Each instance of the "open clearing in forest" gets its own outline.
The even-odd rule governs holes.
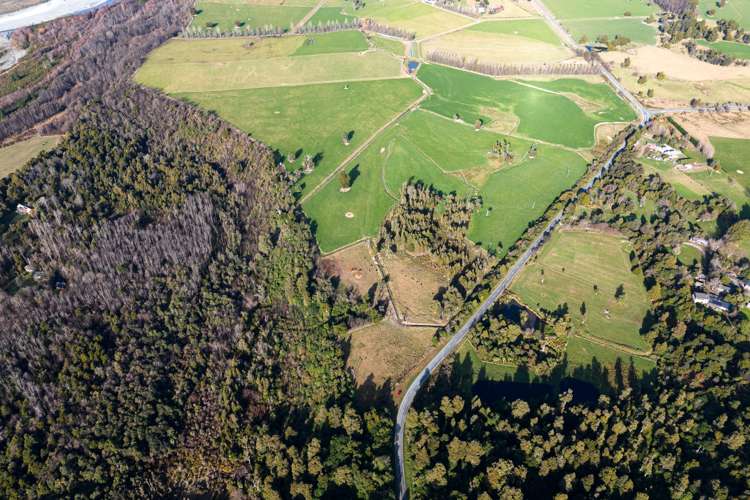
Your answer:
[[[545,0],[545,4],[555,15],[559,19],[586,18],[597,18],[622,17],[627,11],[633,16],[647,16],[658,12],[658,7],[648,0]]]
[[[399,28],[416,33],[417,39],[454,29],[471,23],[471,19],[436,8],[426,4],[419,0],[379,0],[365,2],[365,7],[355,10],[352,2],[346,2],[344,9],[344,13],[361,18],[371,18],[380,23]]]
[[[642,46],[627,52],[607,52],[602,54],[603,59],[610,64],[615,75],[627,89],[636,94],[643,93],[644,97],[649,88],[654,89],[654,98],[641,97],[642,101],[653,107],[686,107],[692,98],[697,98],[705,102],[750,102],[750,67],[726,67],[709,64],[677,51],[653,46]],[[630,57],[631,65],[625,69],[620,65],[626,57]],[[662,81],[655,78],[658,72],[663,72],[666,78]],[[642,84],[637,83],[640,76],[647,76],[647,81]]]
[[[653,173],[658,174],[663,180],[671,185],[680,196],[692,201],[701,200],[706,196],[711,194],[712,190],[695,179],[686,173],[676,169],[672,162],[647,159],[641,159],[640,162],[644,168],[644,172],[648,174]]]
[[[705,40],[696,40],[696,44],[708,47],[719,52],[732,56],[739,59],[750,59],[750,45],[747,44],[729,41],[723,41],[709,42]]]
[[[680,246],[679,254],[678,252],[677,256],[678,260],[685,265],[691,267],[701,268],[701,263],[703,260],[703,254],[700,250],[690,245],[684,244]]]
[[[233,124],[274,148],[287,158],[294,152],[299,156],[294,163],[286,162],[288,170],[302,169],[303,156],[310,154],[318,162],[313,172],[304,176],[298,184],[299,192],[304,194],[316,186],[354,150],[383,125],[420,97],[422,88],[410,79],[387,80],[339,83],[219,92],[177,94],[207,109],[213,110]],[[346,132],[353,132],[348,146],[344,144],[342,137]]]
[[[568,340],[565,360],[566,364],[565,375],[587,381],[592,381],[586,376],[586,372],[591,372],[594,365],[598,365],[601,369],[606,370],[609,384],[615,383],[615,367],[619,363],[626,372],[632,362],[637,375],[648,373],[655,369],[656,363],[650,359],[640,356],[636,356],[601,345],[576,336],[571,336]],[[493,363],[482,361],[471,342],[464,342],[457,352],[459,366],[471,367],[473,382],[484,380],[500,382],[509,381],[539,383],[543,381],[531,371],[525,368],[520,371],[518,366]]]
[[[345,169],[353,180],[351,191],[341,193],[335,179],[304,203],[305,211],[315,223],[316,235],[322,251],[328,252],[367,236],[375,236],[388,212],[395,204],[403,184],[411,179],[420,180],[445,192],[455,192],[462,195],[481,194],[485,204],[480,213],[475,214],[470,225],[469,238],[501,254],[523,233],[529,222],[539,217],[562,191],[572,186],[586,171],[586,163],[579,155],[556,147],[539,144],[536,159],[527,158],[532,142],[512,137],[508,138],[515,157],[511,165],[488,158],[487,154],[501,135],[485,130],[475,131],[471,127],[425,111],[415,111],[386,131]],[[353,218],[346,218],[346,212],[352,212]]]
[[[738,22],[738,24],[746,29],[750,29],[750,2],[739,0],[733,0],[727,1],[724,7],[717,7],[717,0],[699,0],[698,7],[698,11],[699,15],[707,19],[715,20],[722,19],[732,19]],[[715,16],[708,16],[707,11],[711,9],[716,11]]]
[[[294,24],[300,21],[315,4],[315,0],[269,1],[264,2],[241,0],[199,0],[196,4],[197,14],[193,19],[191,26],[197,28],[205,30],[210,29],[209,25],[216,24],[216,28],[224,32],[232,31],[236,27],[236,23],[240,23],[240,27],[253,28],[268,26],[274,26],[287,30]]]
[[[368,247],[368,242],[361,242],[361,243],[348,247],[332,254],[326,256],[321,259],[321,267],[330,275],[339,276],[344,283],[357,289],[361,296],[366,297],[371,288],[381,279]]]
[[[574,57],[573,53],[560,42],[544,21],[536,19],[497,21],[483,22],[455,32],[423,42],[420,47],[423,54],[437,51],[453,53],[469,59],[476,59],[482,62],[505,64],[535,64],[559,62]]]
[[[4,178],[24,166],[30,160],[42,152],[53,148],[61,141],[61,136],[36,136],[17,143],[0,149],[0,179]]]
[[[549,81],[529,81],[499,80],[438,65],[426,64],[419,69],[419,78],[434,90],[434,94],[422,106],[452,119],[456,113],[465,121],[471,123],[480,118],[490,130],[496,127],[502,132],[514,132],[521,136],[574,148],[588,148],[594,145],[596,124],[607,122],[625,122],[635,119],[635,113],[604,83],[593,84],[580,79],[568,78]],[[513,123],[512,117],[517,117],[518,123],[514,130],[507,130],[507,123]]]
[[[511,288],[531,309],[543,309],[553,311],[565,306],[575,325],[575,330],[586,335],[639,350],[647,350],[647,345],[639,332],[649,307],[649,302],[643,282],[643,277],[639,270],[631,271],[632,264],[629,257],[632,248],[621,236],[593,231],[575,230],[556,231],[534,261],[527,265]],[[623,295],[619,300],[614,297],[619,286],[623,286]],[[585,303],[585,316],[581,311]]]
[[[403,253],[382,252],[380,257],[391,288],[398,311],[402,320],[406,322],[430,324],[442,324],[446,321],[441,318],[438,303],[433,298],[440,292],[441,288],[447,287],[451,278],[445,274],[425,256],[413,256]]]
[[[404,381],[415,367],[423,366],[435,349],[432,345],[432,338],[435,332],[435,328],[406,328],[385,320],[374,325],[350,333],[350,346],[347,364],[353,371],[357,384],[360,398],[366,401],[386,399],[398,384]]]
[[[653,25],[645,24],[642,19],[622,18],[624,19],[598,19],[570,20],[564,21],[564,26],[568,30],[575,40],[579,40],[585,35],[589,42],[593,42],[600,36],[605,35],[613,40],[617,35],[628,38],[633,42],[639,44],[654,44],[656,40],[657,28]]]

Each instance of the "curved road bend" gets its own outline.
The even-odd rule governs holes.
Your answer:
[[[545,229],[519,258],[492,291],[490,295],[451,338],[448,342],[427,365],[413,381],[405,393],[398,410],[395,431],[395,449],[396,473],[399,491],[398,496],[402,500],[408,497],[404,465],[404,444],[406,417],[416,395],[419,390],[443,361],[453,353],[479,319],[506,290],[517,275],[543,244],[546,238],[562,219],[562,210],[550,221]],[[618,92],[641,115],[640,126],[646,125],[651,119],[652,115],[614,76],[604,65],[597,61],[597,66],[600,72]],[[541,14],[563,41],[573,49],[577,49],[578,45],[541,1],[532,0]],[[622,144],[601,167],[597,173],[588,181],[581,191],[588,191],[592,186],[609,168],[626,147],[627,139]]]

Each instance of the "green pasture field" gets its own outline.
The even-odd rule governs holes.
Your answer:
[[[716,137],[709,137],[715,149],[715,153],[714,158],[720,162],[723,171],[736,180],[740,185],[744,187],[747,193],[750,188],[750,140],[744,139],[736,139]]]
[[[545,5],[560,19],[585,18],[602,18],[623,16],[625,12],[630,12],[632,16],[647,16],[651,14],[655,14],[659,9],[650,0],[545,0]]]
[[[696,266],[700,267],[700,265],[703,260],[703,255],[698,249],[694,247],[689,245],[683,244],[680,248],[680,252],[677,256],[678,260],[682,263],[687,266]]]
[[[543,20],[537,19],[529,19],[527,20],[491,21],[482,22],[469,27],[465,31],[472,31],[488,33],[514,35],[554,45],[560,45],[561,41]]]
[[[308,20],[308,25],[316,25],[320,23],[325,24],[328,22],[347,22],[356,19],[356,16],[344,13],[340,7],[322,7]]]
[[[494,142],[504,136],[486,131],[475,132],[472,127],[454,122],[429,112],[415,111],[388,130],[345,169],[354,180],[351,191],[341,194],[337,180],[332,181],[305,203],[305,211],[315,223],[317,239],[322,251],[328,252],[364,237],[376,235],[385,217],[397,200],[402,185],[411,179],[420,180],[445,192],[454,192],[464,195],[479,193],[485,201],[486,207],[474,216],[469,233],[471,239],[504,254],[508,246],[520,236],[530,221],[540,216],[561,191],[571,186],[585,172],[585,161],[576,154],[550,146],[539,145],[537,159],[531,160],[524,157],[531,143],[522,139],[509,138],[517,158],[513,166],[495,164],[487,156]],[[503,247],[498,249],[497,242],[503,241]],[[351,211],[353,218],[347,218],[346,213]]]
[[[498,124],[508,123],[510,114],[520,120],[514,132],[525,137],[575,148],[588,148],[593,146],[595,141],[595,126],[599,123],[617,121],[631,121],[636,115],[604,84],[590,84],[581,80],[567,79],[555,82],[521,82],[509,80],[497,80],[484,76],[436,65],[424,64],[419,71],[419,78],[434,90],[434,94],[424,103],[423,107],[448,117],[458,113],[461,118],[470,123],[480,118],[491,128]],[[586,113],[575,100],[564,93],[574,94],[583,93],[579,97],[584,107],[593,109]]]
[[[192,26],[203,29],[207,29],[207,23],[217,23],[220,30],[224,32],[232,31],[235,27],[235,22],[239,21],[243,27],[256,28],[266,26],[276,26],[285,29],[298,22],[310,11],[311,6],[295,6],[222,2],[200,1],[195,5],[199,12],[192,21]]]
[[[399,57],[403,57],[405,54],[405,48],[404,43],[400,42],[400,41],[387,38],[373,34],[369,39],[370,43],[375,47],[390,53]]]
[[[61,136],[36,136],[9,146],[0,148],[0,179],[1,179],[22,168],[28,161],[37,156],[42,152],[53,148],[61,141]]]
[[[750,202],[746,189],[732,177],[721,171],[718,172],[712,170],[686,174],[691,178],[703,185],[712,192],[722,195],[736,204],[739,209]]]
[[[364,8],[354,10],[352,2],[348,2],[343,9],[346,14],[362,18],[371,18],[378,22],[416,33],[419,38],[439,33],[470,24],[470,20],[462,16],[450,13],[423,3],[419,0],[377,0],[366,2]]]
[[[600,19],[570,20],[564,21],[564,25],[576,41],[581,39],[584,35],[588,38],[589,42],[593,42],[601,35],[606,35],[612,40],[617,35],[629,38],[633,43],[649,45],[655,44],[657,31],[654,26],[646,24],[640,19]]]
[[[658,174],[665,182],[669,183],[680,196],[691,201],[700,200],[705,196],[711,194],[711,189],[696,180],[688,174],[676,170],[671,162],[648,159],[639,159],[644,168],[644,172],[648,174],[653,173]]]
[[[512,286],[512,290],[531,308],[553,310],[566,304],[577,330],[593,337],[639,350],[647,350],[647,345],[639,332],[649,307],[649,302],[640,271],[632,271],[629,257],[632,247],[620,236],[596,232],[576,230],[556,231],[535,260],[526,267]],[[624,295],[619,301],[614,298],[616,290],[621,284],[624,289]],[[581,311],[582,302],[586,307],[585,317]],[[608,318],[605,310],[610,312]]]
[[[339,83],[204,93],[182,93],[176,95],[198,104],[203,108],[215,111],[228,121],[279,151],[284,157],[301,149],[303,154],[320,155],[320,160],[314,171],[302,179],[299,188],[303,194],[316,185],[356,148],[379,128],[418,98],[422,90],[411,78],[347,83]],[[342,139],[343,133],[353,131],[350,146],[344,146]],[[302,161],[301,157],[293,164],[286,163],[291,170],[300,168]]]
[[[342,51],[340,32],[315,36],[317,43],[309,47],[318,54],[310,55],[292,55],[299,50],[304,51],[305,35],[261,40],[248,47],[248,39],[187,40],[172,40],[150,54],[145,64],[136,72],[135,79],[138,83],[161,89],[168,93],[222,91],[341,81],[368,80],[402,77],[401,61],[384,51],[319,53],[326,47]]]
[[[311,55],[331,53],[356,52],[367,50],[369,46],[362,32],[355,30],[350,31],[343,31],[324,34],[313,34],[305,35],[303,44],[291,55],[295,56]]]
[[[705,47],[708,47],[717,51],[734,57],[740,59],[750,59],[750,45],[736,42],[726,41],[709,42],[705,40],[696,40],[696,43]]]
[[[728,0],[723,8],[718,8],[716,0],[699,0],[698,9],[699,14],[709,19],[732,19],[738,22],[739,25],[747,29],[750,28],[750,3],[745,0]],[[710,9],[715,9],[717,13],[713,16],[707,16],[706,12]]]

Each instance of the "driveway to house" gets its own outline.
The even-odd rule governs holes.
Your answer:
[[[111,1],[112,0],[49,0],[47,2],[23,9],[0,16],[0,33],[11,31],[21,28],[50,21],[58,18],[82,12],[96,8]]]

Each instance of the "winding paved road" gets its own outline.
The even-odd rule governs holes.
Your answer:
[[[550,221],[545,229],[519,258],[492,291],[489,296],[452,337],[447,343],[411,383],[399,405],[396,422],[394,443],[395,447],[396,477],[398,484],[398,496],[401,500],[408,498],[408,490],[406,482],[404,464],[404,446],[406,419],[417,393],[442,362],[455,351],[475,324],[508,288],[517,275],[542,246],[546,239],[559,223],[563,215],[562,210]],[[604,65],[597,61],[597,66],[600,72],[626,101],[641,115],[640,126],[648,123],[652,116],[651,111],[644,107],[614,76]],[[579,49],[578,45],[544,5],[538,0],[531,0],[545,19],[566,45],[573,49]],[[583,187],[583,191],[588,191],[596,180],[600,178],[609,169],[616,158],[620,155],[627,145],[627,139],[599,169],[595,176]]]

